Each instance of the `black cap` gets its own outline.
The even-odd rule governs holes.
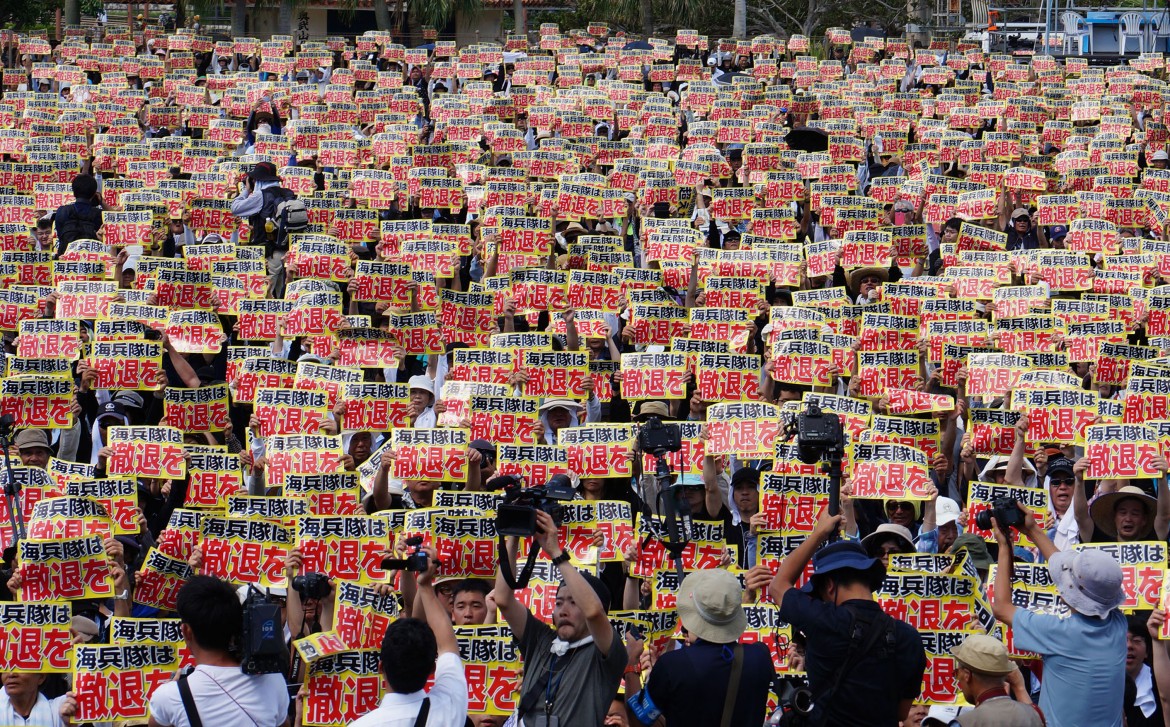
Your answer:
[[[1057,472],[1066,472],[1070,475],[1074,473],[1074,463],[1071,459],[1061,456],[1050,459],[1047,464],[1047,474],[1050,476]]]

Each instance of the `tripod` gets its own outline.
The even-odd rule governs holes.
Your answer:
[[[666,457],[666,450],[656,450],[652,453],[655,458],[656,464],[657,497],[659,501],[659,511],[665,513],[667,537],[661,541],[673,561],[680,586],[685,575],[682,563],[682,554],[690,541],[692,529],[692,515],[689,503],[682,494],[682,490],[671,486],[672,473],[669,462]]]
[[[12,445],[12,431],[14,418],[11,414],[0,417],[0,447],[3,451],[5,470],[4,492],[6,500],[9,522],[12,529],[12,542],[7,544],[3,552],[3,557],[6,564],[14,559],[18,542],[26,536],[25,524],[20,503],[20,495],[21,485],[17,482],[11,460],[10,449]]]

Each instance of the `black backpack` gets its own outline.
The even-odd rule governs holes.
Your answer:
[[[264,244],[266,256],[278,251],[283,252],[288,250],[288,233],[305,230],[308,224],[307,209],[302,201],[291,190],[278,186],[272,186],[262,190],[263,204],[261,210],[250,218],[251,230],[251,244]],[[266,228],[267,220],[274,221],[274,229],[270,234]]]
[[[91,206],[87,215],[79,209],[78,204],[74,203],[63,207],[65,214],[64,218],[56,224],[56,232],[59,243],[63,246],[80,239],[96,239],[96,235],[100,222],[101,211]]]

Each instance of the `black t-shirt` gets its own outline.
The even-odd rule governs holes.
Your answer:
[[[668,652],[660,657],[650,674],[646,690],[663,715],[669,727],[712,727],[720,724],[731,673],[734,646],[699,641],[692,645]],[[731,725],[760,725],[765,721],[768,692],[775,674],[768,646],[761,643],[744,644],[744,662]]]
[[[857,662],[830,700],[817,699],[814,718],[824,709],[829,710],[824,724],[879,727],[897,727],[899,701],[919,697],[926,664],[925,651],[917,631],[906,623],[895,620],[895,653],[882,657],[884,639],[880,639],[873,650]],[[829,688],[849,649],[852,617],[847,605],[863,613],[880,611],[877,602],[857,599],[838,606],[821,601],[793,587],[786,592],[781,604],[780,617],[806,635],[806,669],[811,690],[816,695]]]

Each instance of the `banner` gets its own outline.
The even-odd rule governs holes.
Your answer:
[[[59,600],[80,600],[112,598],[115,594],[107,556],[100,536],[42,541],[24,539],[18,543],[18,554],[21,577],[20,600],[26,602],[35,602]]]
[[[63,673],[71,670],[70,657],[72,646],[70,631],[72,614],[70,603],[5,603],[0,606],[0,637],[3,647],[0,651],[0,668],[27,672],[54,673]]]
[[[629,478],[633,476],[634,453],[637,440],[637,431],[633,425],[588,424],[584,426],[561,428],[558,432],[558,444],[566,449],[569,470],[580,477],[608,478],[613,477]]]
[[[157,688],[173,680],[179,668],[179,647],[175,644],[139,643],[100,645],[79,644],[75,647],[72,691],[77,705],[75,718],[80,721],[108,721],[146,717],[150,698]]]
[[[401,480],[421,480],[447,482],[465,482],[467,478],[467,447],[470,440],[469,431],[460,429],[394,429],[392,435],[392,446],[396,453],[392,477]]]
[[[686,385],[685,378],[688,373],[686,355],[679,353],[622,353],[620,371],[621,379],[621,390],[623,398],[632,401],[648,399],[684,399],[686,395]]]
[[[229,422],[229,393],[227,384],[218,384],[193,389],[168,386],[164,392],[164,424],[189,433],[212,432],[223,431]]]
[[[1087,479],[1160,479],[1164,474],[1156,465],[1153,459],[1160,454],[1161,447],[1158,435],[1153,428],[1137,424],[1098,424],[1085,427],[1084,440],[1085,456],[1089,461],[1089,467],[1083,476]]]
[[[284,561],[294,541],[291,531],[280,525],[260,518],[226,517],[204,517],[201,524],[203,561],[202,573],[243,585],[286,588]]]
[[[925,454],[920,450],[900,444],[871,443],[857,443],[852,446],[853,473],[850,480],[853,490],[852,498],[861,499],[928,500],[927,490],[933,486],[930,476],[930,465]]]
[[[353,581],[363,585],[382,582],[387,574],[381,568],[382,557],[390,551],[390,536],[387,524],[384,520],[362,516],[346,517],[322,517],[302,516],[297,521],[297,547],[302,553],[302,572],[323,574],[337,581]]]
[[[124,475],[175,480],[186,477],[182,430],[167,426],[113,426],[108,429],[108,446],[112,448],[113,454],[107,464],[107,473],[113,476]]]

